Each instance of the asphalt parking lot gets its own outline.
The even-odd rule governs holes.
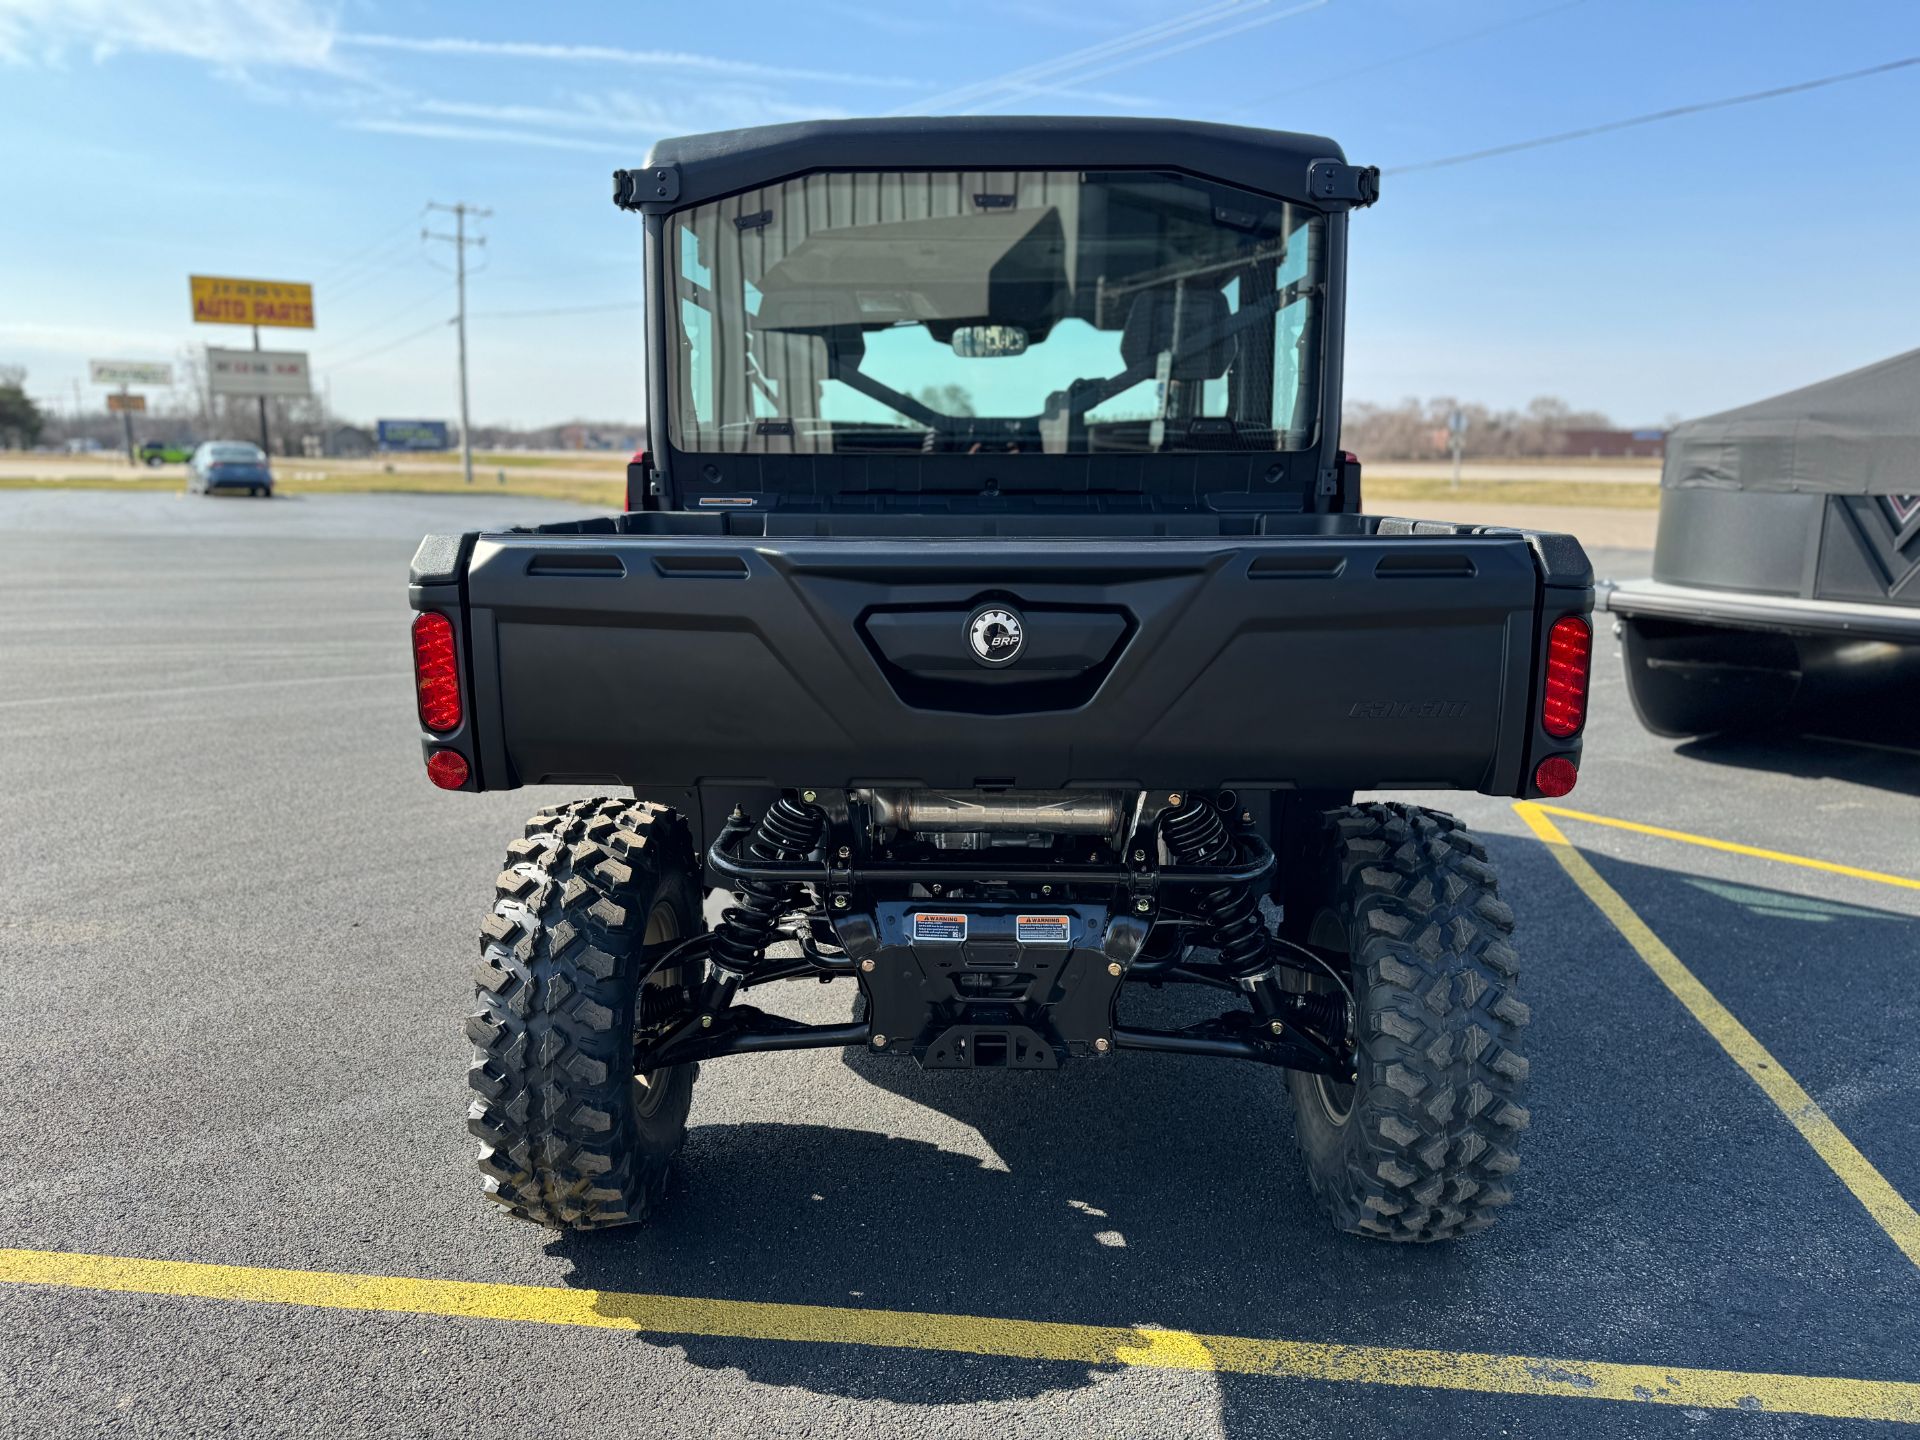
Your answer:
[[[1532,1123],[1515,1206],[1491,1233],[1452,1248],[1386,1248],[1330,1233],[1291,1154],[1282,1076],[1224,1062],[1136,1056],[1039,1076],[931,1074],[830,1051],[709,1063],[667,1215],[647,1230],[562,1239],[514,1221],[481,1199],[464,1120],[473,942],[505,844],[551,792],[448,797],[421,776],[406,654],[405,565],[420,532],[578,513],[553,502],[377,496],[247,501],[0,491],[0,1283],[0,1432],[13,1434],[1102,1436],[1859,1434],[1920,1413],[1920,745],[1910,717],[1841,716],[1822,740],[1672,743],[1637,727],[1603,623],[1583,781],[1562,813],[1524,815],[1489,797],[1440,798],[1485,834],[1518,917],[1532,1026]],[[847,1006],[846,989],[806,988],[791,1013],[823,1021]],[[1644,552],[1599,552],[1601,575],[1644,574]]]

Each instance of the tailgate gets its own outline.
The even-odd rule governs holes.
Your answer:
[[[1205,788],[1461,788],[1520,794],[1532,741],[1544,575],[1527,536],[1512,534],[1218,539],[932,540],[631,535],[493,535],[473,541],[464,581],[476,756],[486,788],[564,781],[615,781],[646,790],[698,785]],[[1006,647],[1009,613],[1020,635],[1014,660],[990,665],[974,653],[976,632]],[[1587,609],[1589,590],[1558,591],[1556,614]]]

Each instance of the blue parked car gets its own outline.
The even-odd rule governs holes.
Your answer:
[[[189,493],[210,493],[220,490],[245,490],[248,494],[272,497],[272,477],[267,457],[260,447],[248,442],[226,441],[209,441],[198,446],[189,462]]]

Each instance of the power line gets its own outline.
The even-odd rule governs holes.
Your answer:
[[[1582,128],[1389,169],[1387,174],[1403,174],[1457,165],[1558,144],[1699,113],[1773,99],[1866,78],[1920,64],[1919,55],[1856,70],[1754,92],[1675,107]]]
[[[1261,108],[1277,100],[1315,91],[1336,84],[1345,85],[1358,77],[1411,60],[1418,59],[1585,4],[1588,0],[1563,0],[1557,4],[1474,30],[1461,33],[1423,47],[1407,51],[1358,67],[1343,67],[1336,73],[1310,83],[1275,92],[1248,103],[1232,107],[1219,113],[1237,115]]]
[[[636,256],[630,255],[622,259],[588,264],[567,264],[563,267],[569,276],[598,273],[615,270],[632,273],[638,270],[638,260]],[[526,270],[511,270],[495,277],[494,285],[527,283],[534,280],[551,281],[555,272],[553,265],[538,269]]]
[[[443,320],[433,322],[427,326],[340,362],[324,362],[324,368],[331,372],[351,367],[454,324],[454,316]]]
[[[630,310],[643,308],[643,301],[625,301],[574,306],[482,312],[472,312],[471,319],[510,319]]]
[[[1052,75],[1055,71],[1102,58],[1107,54],[1148,42],[1164,34],[1209,21],[1213,18],[1244,8],[1247,0],[1226,0],[1176,21],[1163,22],[1122,35],[1111,40],[1013,71],[996,79],[968,84],[896,110],[896,114],[924,111],[972,100]]]
[[[349,336],[339,340],[329,341],[322,353],[345,349],[360,342],[367,337],[389,329],[396,322],[417,313],[428,306],[442,300],[442,295],[436,291],[422,297],[413,304],[389,313],[372,325],[363,327]]]
[[[346,273],[354,269],[363,259],[377,251],[383,251],[391,247],[396,240],[406,238],[411,232],[418,219],[417,214],[401,225],[398,230],[391,231],[346,257],[323,268],[316,277],[316,283],[335,283],[343,279]]]
[[[1253,17],[1238,24],[1222,26],[1172,45],[1163,45],[1146,54],[1133,54],[1120,58],[1109,57],[1109,63],[1098,64],[1092,69],[1075,69],[1056,79],[1059,83],[1078,84],[1153,62],[1242,33],[1325,7],[1333,0],[1303,0],[1289,8]],[[1012,94],[985,99],[962,113],[978,113],[1013,98]]]
[[[940,107],[972,102],[1008,91],[1020,91],[1042,80],[1059,80],[1061,71],[1092,64],[1233,15],[1270,4],[1273,0],[1226,0],[1177,19],[1160,22],[1049,60],[1030,65],[991,80],[975,82],[896,110],[894,114],[925,113]]]
[[[417,236],[402,237],[342,280],[335,280],[329,287],[329,299],[335,303],[348,296],[359,294],[384,278],[405,269],[411,260],[419,257],[418,251],[408,252],[409,239],[415,246],[420,242]]]

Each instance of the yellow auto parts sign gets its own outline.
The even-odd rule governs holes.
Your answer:
[[[190,280],[194,322],[298,328],[315,328],[311,284],[191,275]]]

